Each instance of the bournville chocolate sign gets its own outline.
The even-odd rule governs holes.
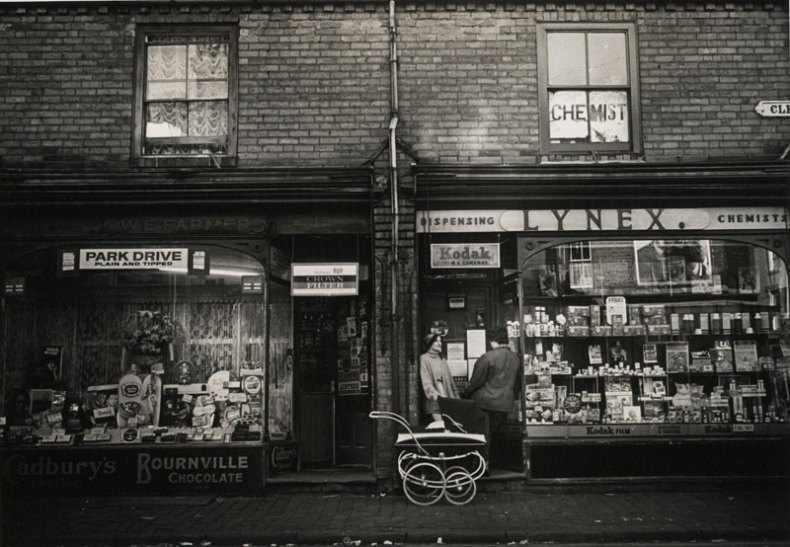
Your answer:
[[[33,449],[5,449],[2,453],[2,481],[4,494],[37,491],[81,494],[86,493],[120,492],[137,493],[176,493],[180,492],[257,493],[264,485],[264,447],[202,447],[191,449],[142,446],[138,448],[72,449],[51,450]]]

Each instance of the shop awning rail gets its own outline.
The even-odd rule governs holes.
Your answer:
[[[0,207],[12,207],[29,205],[76,205],[176,203],[181,204],[328,203],[368,203],[377,196],[372,169],[365,168],[312,168],[234,169],[213,170],[197,169],[147,169],[102,171],[92,170],[54,171],[48,170],[8,169],[0,171]]]
[[[488,208],[499,206],[550,207],[580,207],[655,206],[674,203],[681,199],[689,206],[728,205],[787,204],[790,199],[790,161],[768,161],[651,163],[643,162],[558,163],[522,166],[414,165],[413,172],[418,209],[467,207],[485,202]]]

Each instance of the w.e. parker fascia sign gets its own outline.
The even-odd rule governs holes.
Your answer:
[[[581,232],[612,231],[727,230],[787,230],[788,210],[778,207],[751,207],[747,208],[688,208],[562,209],[526,210],[438,210],[417,212],[417,233],[500,232]]]

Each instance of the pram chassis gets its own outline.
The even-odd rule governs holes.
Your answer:
[[[461,424],[444,414],[443,419],[448,420],[461,433],[447,432],[414,433],[407,422],[401,415],[384,411],[373,411],[368,415],[374,419],[386,419],[396,422],[406,431],[406,435],[400,435],[396,444],[403,448],[397,458],[397,465],[404,493],[409,500],[416,505],[427,506],[434,504],[443,497],[452,505],[463,505],[469,502],[475,497],[477,490],[476,481],[483,476],[487,467],[485,459],[477,449],[464,447],[464,441],[468,444],[485,445],[484,435],[466,433]],[[460,448],[467,451],[455,454],[448,454],[446,448],[451,447],[444,442],[438,447],[439,453],[431,454],[431,441],[452,441],[452,448]],[[407,448],[403,441],[410,438],[412,443]]]

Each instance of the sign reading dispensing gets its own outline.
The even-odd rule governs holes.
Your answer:
[[[292,268],[291,282],[292,296],[334,296],[357,295],[359,291],[359,263],[293,263]]]

